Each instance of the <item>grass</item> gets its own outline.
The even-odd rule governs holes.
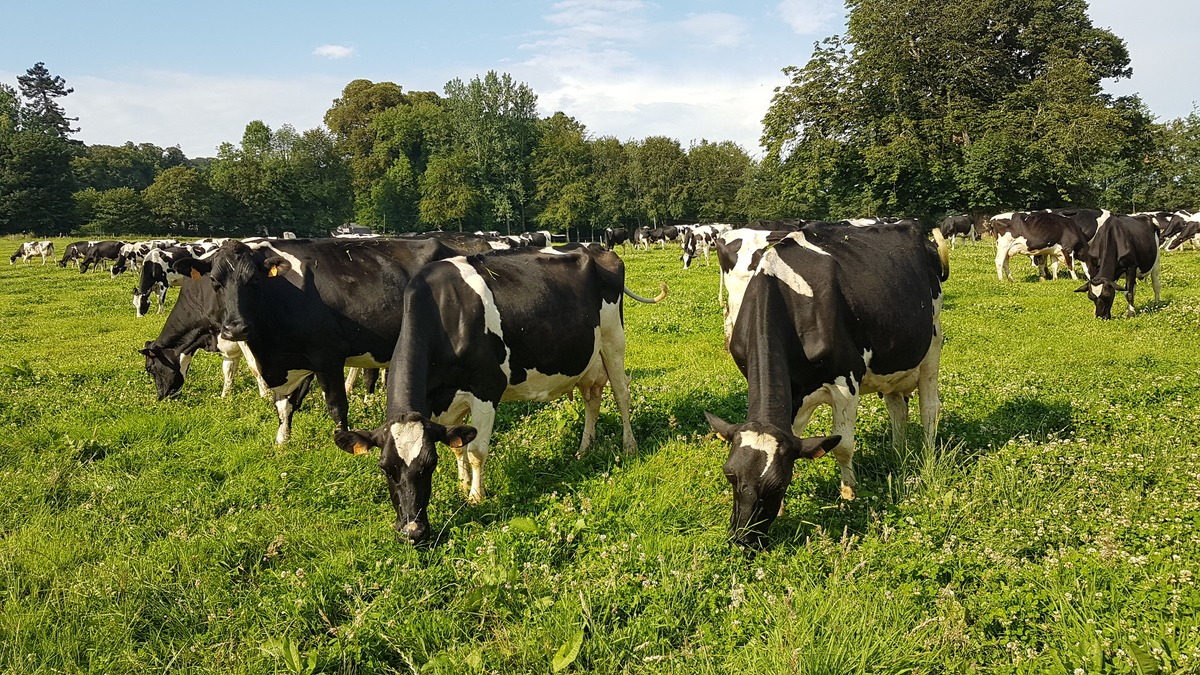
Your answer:
[[[0,266],[0,670],[5,672],[652,673],[1196,672],[1200,661],[1200,540],[1200,389],[1195,339],[1200,327],[1200,253],[1167,254],[1161,304],[1141,285],[1138,317],[1101,323],[1070,279],[1042,282],[1015,260],[1016,283],[997,282],[988,245],[957,248],[944,313],[943,414],[937,447],[921,449],[915,422],[909,448],[892,449],[883,401],[865,398],[858,422],[860,499],[841,503],[834,461],[800,463],[769,552],[748,558],[725,541],[732,495],[720,471],[726,449],[705,427],[705,409],[735,421],[745,417],[745,384],[723,348],[715,266],[681,271],[676,249],[626,255],[629,287],[645,295],[665,279],[672,293],[661,306],[626,305],[638,455],[622,457],[616,407],[607,398],[592,454],[574,461],[583,415],[580,401],[502,406],[487,474],[488,500],[469,507],[457,491],[451,453],[444,451],[430,511],[438,545],[417,550],[394,540],[393,512],[374,460],[342,454],[331,442],[332,424],[315,398],[297,416],[292,441],[276,447],[274,414],[243,369],[234,395],[220,400],[219,357],[199,354],[180,400],[158,403],[135,350],[158,333],[166,315],[134,318],[128,280],[35,265]],[[351,423],[373,427],[383,419],[384,397],[352,397]],[[810,433],[829,429],[828,411],[816,415]]]

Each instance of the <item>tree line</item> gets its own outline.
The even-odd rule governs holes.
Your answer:
[[[396,83],[353,80],[330,105],[321,128],[302,131],[250,121],[239,143],[223,143],[213,158],[187,158],[178,147],[85,145],[71,138],[76,131],[59,101],[73,91],[40,62],[31,67],[14,88],[0,83],[0,233],[165,233],[202,236],[295,233],[318,237],[351,220],[386,233],[435,229],[583,231],[684,221],[743,221],[756,218],[892,215],[931,219],[949,212],[989,213],[1002,210],[1077,204],[1127,211],[1200,207],[1200,113],[1159,123],[1137,96],[1116,97],[1103,93],[1102,80],[1131,76],[1130,56],[1121,38],[1090,23],[1085,0],[986,0],[968,5],[947,0],[850,0],[847,33],[820,41],[806,65],[784,67],[789,83],[777,89],[763,120],[761,159],[730,141],[682,143],[665,135],[625,140],[590,133],[584,123],[561,112],[540,118],[535,91],[502,72],[448,82],[442,92],[406,91]]]

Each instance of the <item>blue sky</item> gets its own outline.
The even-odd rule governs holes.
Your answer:
[[[0,81],[15,86],[16,77],[39,60],[76,91],[61,101],[69,115],[80,117],[78,138],[89,144],[119,144],[129,141],[180,146],[189,157],[212,156],[221,142],[238,142],[246,123],[259,118],[275,129],[288,123],[300,130],[316,127],[345,84],[356,78],[395,82],[407,90],[441,90],[448,79],[468,79],[491,70],[505,71],[534,88],[543,115],[561,110],[583,122],[594,135],[611,135],[624,140],[664,134],[682,141],[733,140],[757,155],[761,120],[785,65],[804,65],[816,40],[844,31],[844,4],[833,0],[695,1],[596,0],[467,2],[420,0],[361,2],[147,1],[7,0],[0,11],[5,28],[0,44]],[[1127,41],[1133,58],[1134,78],[1108,85],[1113,94],[1138,92],[1162,120],[1187,115],[1200,97],[1200,73],[1180,28],[1200,25],[1200,3],[1193,0],[1093,0],[1091,14],[1095,25],[1110,28]]]

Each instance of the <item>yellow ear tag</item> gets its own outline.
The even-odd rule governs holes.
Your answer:
[[[200,272],[194,268],[190,270],[190,277],[193,279],[198,279],[202,276]]]
[[[358,443],[354,445],[352,453],[355,455],[367,454],[369,449],[367,445],[362,443]]]
[[[823,457],[826,453],[825,449],[820,449],[814,454],[813,458],[814,460]]]
[[[268,273],[269,278],[270,277],[274,277],[278,276],[279,272],[277,266],[272,266]]]
[[[449,448],[455,449],[463,447],[463,441],[459,438],[455,437],[447,444]]]

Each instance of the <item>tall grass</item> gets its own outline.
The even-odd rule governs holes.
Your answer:
[[[583,411],[579,400],[502,406],[487,472],[488,500],[470,507],[459,492],[448,452],[435,479],[431,518],[438,545],[418,550],[396,541],[390,528],[394,515],[374,460],[344,454],[331,443],[332,426],[317,399],[304,405],[288,445],[274,446],[274,414],[244,370],[232,397],[220,400],[219,358],[198,355],[180,400],[158,403],[135,349],[157,334],[166,315],[134,318],[127,279],[34,265],[0,266],[0,670],[7,672],[134,672],[543,673],[556,671],[655,673],[802,672],[1193,672],[1200,657],[1197,528],[1200,524],[1199,385],[1200,255],[1186,251],[1166,256],[1164,301],[1152,306],[1148,283],[1139,292],[1140,316],[1100,323],[1070,279],[1038,283],[1031,268],[1016,284],[998,283],[986,244],[955,250],[944,315],[943,415],[936,446],[923,448],[916,423],[905,447],[892,448],[883,401],[864,397],[858,424],[860,499],[839,501],[837,469],[829,459],[800,464],[768,552],[749,557],[726,543],[731,494],[720,470],[726,448],[706,428],[703,411],[744,420],[745,384],[723,347],[715,265],[682,271],[676,249],[627,254],[628,286],[644,294],[666,280],[672,293],[662,305],[625,307],[638,455],[622,456],[616,407],[606,400],[592,453],[575,461]],[[352,398],[351,423],[372,428],[383,420],[384,396]],[[819,413],[810,433],[828,431],[829,415]]]

